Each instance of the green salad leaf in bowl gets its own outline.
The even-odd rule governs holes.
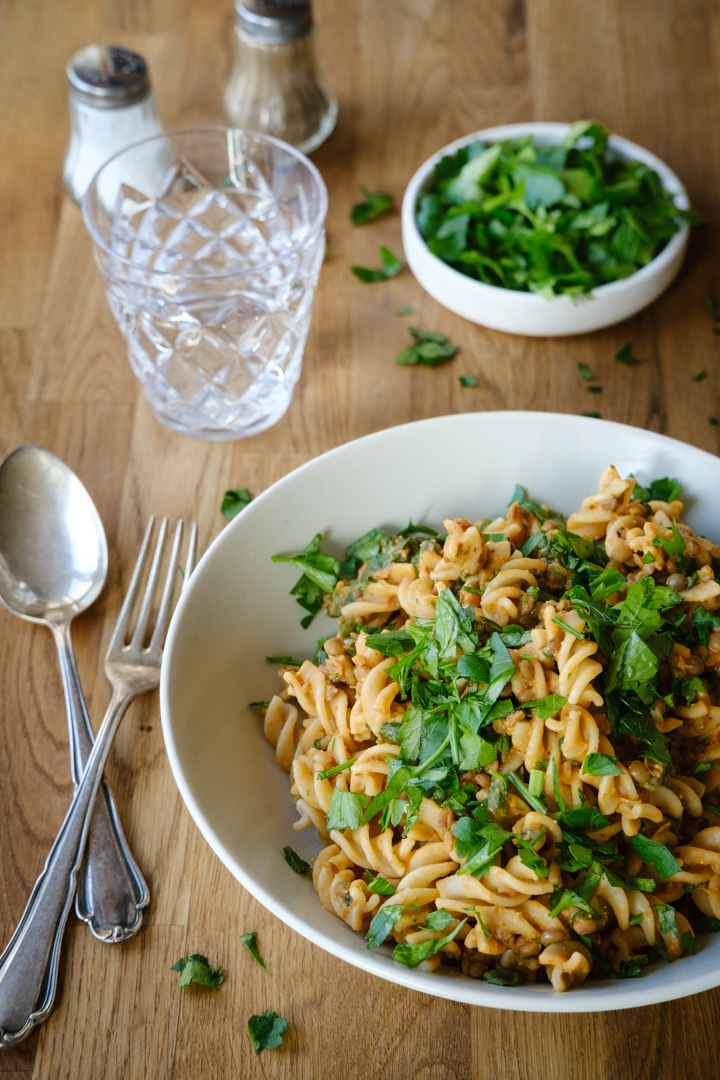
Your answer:
[[[550,297],[588,295],[594,288],[629,277],[657,256],[684,222],[697,223],[696,212],[679,208],[654,169],[644,162],[619,156],[608,145],[609,133],[601,123],[581,121],[573,125],[560,145],[538,145],[531,135],[489,143],[475,140],[437,161],[432,182],[417,202],[416,224],[431,253],[464,275],[489,285]]]

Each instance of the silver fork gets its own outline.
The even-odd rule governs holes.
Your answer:
[[[0,1047],[15,1046],[51,1013],[55,998],[62,936],[72,903],[87,837],[92,809],[114,734],[129,702],[137,695],[158,686],[163,647],[172,610],[183,528],[182,520],[176,526],[167,571],[149,644],[145,647],[168,529],[167,519],[162,519],[146,584],[131,639],[125,645],[131,626],[131,619],[149,553],[154,523],[150,518],[132,577],[105,659],[105,670],[112,687],[112,697],[69,809],[16,930],[0,959]],[[191,527],[182,582],[187,581],[194,566],[197,530]]]

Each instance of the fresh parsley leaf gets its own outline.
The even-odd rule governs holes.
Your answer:
[[[366,937],[368,949],[376,948],[390,936],[395,925],[401,917],[406,906],[419,910],[418,905],[385,904],[375,914],[370,924]]]
[[[266,656],[266,662],[274,665],[283,666],[289,666],[300,667],[303,662],[291,656]]]
[[[476,387],[478,382],[476,375],[462,375],[457,378],[461,386],[469,388]]]
[[[353,204],[350,215],[353,226],[359,226],[375,220],[393,209],[393,199],[391,195],[385,192],[372,192],[363,187],[361,189],[365,197],[364,201]]]
[[[578,370],[584,380],[591,382],[597,377],[595,375],[588,366],[588,365],[582,362],[578,362],[577,365]]]
[[[411,306],[407,305],[402,308],[394,312],[395,316],[406,316],[414,314],[414,310]]]
[[[483,981],[493,985],[508,986],[517,986],[521,981],[521,974],[516,968],[505,968],[500,966],[496,966],[488,969],[482,976]]]
[[[322,608],[324,597],[332,593],[340,574],[340,564],[337,559],[321,552],[319,545],[323,535],[319,532],[309,543],[302,554],[291,556],[272,555],[272,562],[290,563],[299,567],[303,572],[302,576],[291,590],[291,595],[296,596],[297,602],[310,613],[301,620],[301,624],[305,629],[309,626],[316,613]]]
[[[630,343],[626,343],[616,354],[615,357],[616,361],[627,366],[633,366],[639,362],[633,352],[633,348]]]
[[[618,766],[616,757],[596,752],[587,755],[583,762],[582,773],[595,776],[619,775],[623,775],[623,770]]]
[[[333,793],[327,813],[326,827],[328,831],[334,830],[355,829],[361,825],[363,818],[363,814],[369,802],[368,796],[363,793],[344,791],[336,787]]]
[[[283,855],[287,863],[294,872],[300,875],[304,875],[312,873],[312,865],[303,859],[288,845],[283,848]]]
[[[387,247],[381,245],[379,249],[382,265],[382,269],[373,269],[355,265],[351,266],[351,271],[363,284],[388,280],[396,276],[402,268],[403,264]]]
[[[538,718],[544,720],[555,716],[562,708],[566,703],[567,697],[555,694],[551,694],[543,698],[522,703],[521,708],[526,709],[533,709]]]
[[[257,933],[254,931],[241,935],[239,939],[246,947],[255,961],[266,971],[271,973],[269,968],[265,964],[260,955],[257,943]]]
[[[247,1028],[250,1040],[256,1055],[264,1049],[272,1049],[280,1046],[287,1031],[287,1020],[271,1010],[265,1010],[263,1015],[252,1015],[248,1021]]]
[[[221,505],[221,513],[228,521],[233,520],[252,500],[252,496],[247,488],[231,489],[225,491]]]
[[[421,928],[436,932],[441,932],[447,927],[449,923],[453,921],[453,915],[445,909],[441,908],[430,913],[426,918]]]
[[[646,837],[642,833],[638,833],[628,838],[628,844],[646,863],[654,866],[660,876],[664,879],[668,879],[679,872],[681,868],[666,846]]]
[[[666,935],[671,934],[679,938],[675,909],[669,904],[660,904],[656,906],[659,927],[661,934]]]
[[[703,380],[707,377],[707,370],[704,369],[699,371],[691,377],[693,382],[699,382]]]
[[[695,954],[695,938],[691,931],[688,930],[683,933],[680,938],[680,945],[684,952],[691,954]]]
[[[393,951],[393,959],[410,968],[415,968],[423,961],[434,955],[453,940],[468,919],[463,919],[450,934],[439,939],[432,939],[418,944],[398,944]]]
[[[181,958],[172,965],[171,970],[180,972],[179,987],[184,988],[193,983],[218,990],[225,977],[220,966],[212,967],[206,957],[200,954],[192,954],[187,959]]]
[[[434,366],[452,358],[459,351],[459,347],[452,345],[446,335],[421,329],[416,327],[410,327],[409,331],[414,340],[412,345],[401,351],[395,358],[395,362],[401,365],[408,366],[420,365],[425,366]]]
[[[395,886],[380,874],[374,877],[369,871],[365,871],[364,876],[367,886],[367,891],[382,896],[391,896],[397,891]]]

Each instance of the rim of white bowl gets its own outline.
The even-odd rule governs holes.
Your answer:
[[[626,980],[621,986],[614,980],[596,980],[593,985],[584,985],[578,994],[553,992],[546,987],[504,987],[500,993],[490,985],[450,975],[446,978],[407,969],[391,960],[347,946],[321,929],[310,927],[289,908],[279,905],[271,894],[241,866],[233,854],[217,836],[192,790],[175,743],[171,720],[168,663],[161,666],[160,695],[161,722],[165,746],[174,779],[186,807],[206,842],[239,883],[272,914],[307,940],[354,967],[411,990],[447,1000],[484,1007],[536,1013],[588,1013],[642,1007],[696,994],[717,987],[720,983],[717,970],[685,978],[692,985],[677,992],[677,983],[668,977],[658,985]],[[340,451],[355,452],[369,441],[387,433],[459,421],[463,418],[476,417],[480,423],[490,417],[500,417],[509,425],[536,422],[541,415],[550,426],[560,422],[597,432],[597,425],[616,433],[643,432],[649,441],[686,450],[717,463],[715,455],[669,436],[617,422],[561,413],[546,413],[538,410],[512,411],[494,410],[482,413],[471,412],[427,418],[376,431],[333,447],[283,476],[253,500],[251,506],[257,507],[278,490],[293,482],[293,478]],[[243,519],[239,517],[227,525],[213,541],[196,566],[189,588],[182,593],[173,614],[166,642],[165,657],[171,654],[182,616],[195,589],[200,587],[204,568],[218,547],[227,544]]]
[[[512,295],[517,302],[529,306],[545,305],[558,301],[571,302],[571,298],[563,294],[547,298],[534,293],[492,285],[470,278],[436,256],[431,252],[417,226],[415,213],[418,197],[430,179],[439,159],[476,140],[493,142],[530,135],[550,136],[546,144],[551,145],[561,141],[571,128],[573,124],[558,122],[524,122],[484,129],[462,137],[438,150],[417,169],[408,184],[403,199],[401,214],[403,231],[408,230],[422,246],[427,255],[465,281],[469,281],[489,298],[495,294]],[[607,145],[625,158],[642,161],[657,172],[666,191],[673,196],[678,209],[687,210],[690,204],[686,188],[668,165],[650,151],[621,136],[611,134]],[[671,262],[686,243],[689,231],[689,224],[684,221],[662,250],[646,265],[625,278],[598,286],[590,291],[589,297],[607,297],[626,290],[630,286],[653,276]]]

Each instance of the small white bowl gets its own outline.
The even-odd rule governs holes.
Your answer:
[[[460,273],[431,253],[416,224],[416,210],[419,197],[431,187],[436,164],[443,157],[474,141],[494,142],[531,136],[538,145],[556,145],[562,143],[570,129],[569,123],[523,123],[487,129],[462,138],[438,151],[419,168],[406,188],[402,208],[402,234],[405,253],[410,269],[424,289],[443,306],[475,323],[494,329],[529,336],[562,336],[593,331],[619,322],[633,315],[651,303],[669,286],[681,267],[689,237],[689,225],[683,222],[664,248],[651,262],[628,277],[596,288],[590,296],[571,298],[565,295],[547,299],[532,293],[488,285]],[[688,195],[677,176],[662,161],[645,149],[623,138],[611,135],[608,147],[622,157],[642,162],[657,172],[665,189],[672,194],[679,209],[689,209]]]

